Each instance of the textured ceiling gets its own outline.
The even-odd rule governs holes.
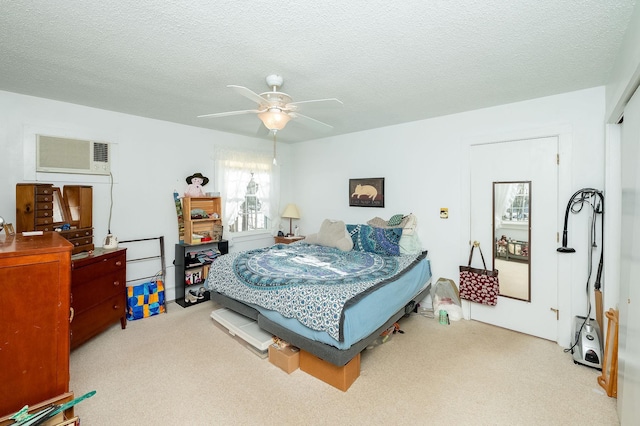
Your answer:
[[[15,92],[212,129],[255,136],[261,124],[255,114],[220,118],[195,118],[202,114],[255,108],[254,104],[225,86],[229,84],[245,86],[258,93],[268,90],[264,78],[273,72],[284,76],[283,90],[296,101],[336,97],[345,104],[340,109],[301,108],[302,113],[335,126],[331,134],[342,134],[592,87],[605,84],[633,10],[635,0],[408,0],[400,2],[372,0],[327,0],[320,2],[265,1],[171,0],[107,1],[103,0],[17,1],[0,0],[0,90]],[[294,142],[326,136],[293,120],[278,135],[278,141]]]

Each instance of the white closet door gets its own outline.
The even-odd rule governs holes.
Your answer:
[[[622,215],[621,262],[620,274],[619,335],[618,413],[622,425],[637,424],[640,413],[638,402],[640,398],[640,173],[638,169],[640,162],[640,91],[637,90],[625,108],[622,129],[621,156]]]

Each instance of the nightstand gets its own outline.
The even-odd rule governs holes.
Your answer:
[[[289,244],[298,241],[302,240],[306,237],[302,236],[297,236],[285,237],[275,236],[274,239],[276,244]]]

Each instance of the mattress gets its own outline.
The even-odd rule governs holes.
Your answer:
[[[295,244],[299,247],[279,245],[234,256],[227,255],[217,260],[211,267],[206,286],[212,291],[236,300],[254,309],[270,322],[306,338],[342,349],[347,349],[375,331],[389,318],[400,310],[429,284],[431,273],[430,263],[425,252],[414,256],[383,256],[341,251],[334,249],[305,244]],[[341,265],[345,257],[351,262],[355,258],[361,266]],[[286,267],[286,263],[295,265],[291,270]],[[275,302],[271,299],[281,299]]]

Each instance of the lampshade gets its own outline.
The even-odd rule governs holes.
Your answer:
[[[277,108],[271,108],[266,111],[259,113],[258,116],[268,130],[282,130],[286,125],[291,118],[288,114],[283,112]]]
[[[297,206],[294,204],[288,204],[282,214],[282,218],[299,219],[300,215]]]

